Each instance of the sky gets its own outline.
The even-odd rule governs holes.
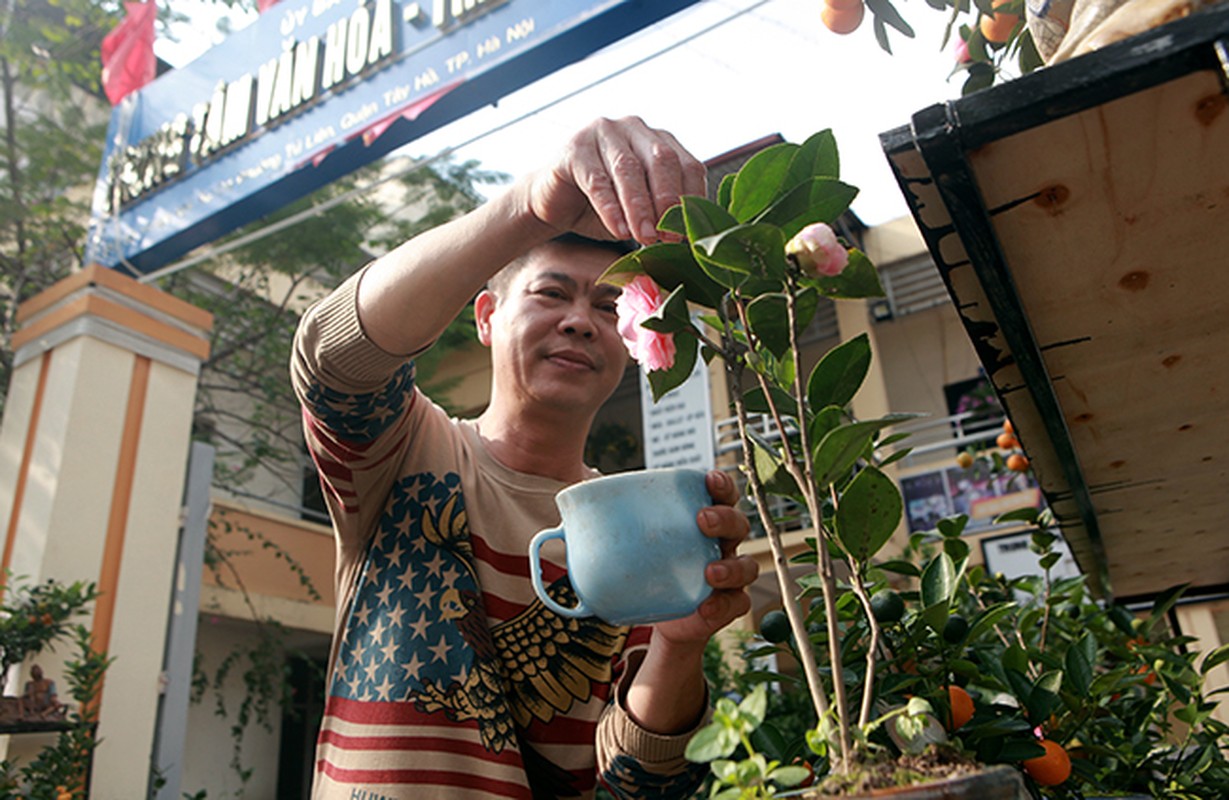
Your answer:
[[[930,8],[923,0],[897,0],[896,5],[918,34],[911,40],[891,31],[894,56],[883,52],[875,42],[869,11],[863,25],[851,35],[839,36],[828,31],[819,20],[824,0],[706,0],[403,147],[397,154],[427,156],[464,143],[455,153],[456,159],[477,159],[483,168],[519,175],[550,162],[569,136],[593,118],[639,115],[651,126],[671,131],[696,157],[704,160],[777,132],[788,141],[800,142],[816,131],[832,128],[841,151],[843,180],[861,188],[852,210],[872,226],[909,214],[879,143],[879,133],[907,124],[915,111],[959,96],[961,77],[948,78],[953,66],[952,47],[940,48],[947,15]],[[223,35],[204,36],[225,8],[198,0],[172,0],[172,7],[192,16],[192,26],[172,32],[180,41],[160,37],[154,48],[159,57],[181,67]],[[257,17],[252,13],[231,15],[230,24],[236,31]]]

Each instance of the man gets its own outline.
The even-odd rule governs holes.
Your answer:
[[[681,757],[687,740],[704,718],[708,699],[700,665],[710,635],[747,611],[756,563],[733,555],[749,524],[733,507],[737,492],[728,477],[714,471],[707,484],[717,504],[699,513],[701,531],[721,540],[724,557],[706,571],[714,594],[690,617],[633,630],[555,616],[534,596],[528,576],[528,541],[536,531],[559,523],[553,496],[567,485],[596,475],[583,462],[583,446],[595,414],[620,381],[627,360],[614,319],[617,290],[596,280],[617,255],[607,246],[577,238],[654,240],[657,217],[682,194],[704,192],[704,168],[668,134],[633,119],[597,121],[574,136],[555,165],[516,182],[507,193],[458,220],[425,233],[372,263],[306,315],[297,335],[291,376],[304,407],[305,431],[324,484],[337,535],[337,616],[325,715],[317,753],[314,798],[591,797],[598,778],[623,797],[687,797],[704,774]],[[476,421],[453,421],[414,389],[412,357],[427,347],[474,295],[479,339],[492,350],[491,404]],[[561,566],[552,564],[544,577],[561,599],[571,593]]]

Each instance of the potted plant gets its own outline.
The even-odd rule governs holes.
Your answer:
[[[718,797],[764,797],[805,780],[812,767],[828,777],[828,787],[847,794],[874,783],[873,776],[910,783],[955,773],[954,786],[972,786],[965,797],[1027,797],[1016,766],[984,769],[980,765],[1033,763],[1034,781],[1061,786],[1063,743],[1086,733],[1097,710],[1084,701],[1125,680],[1133,691],[1141,678],[1097,665],[1119,645],[1080,634],[1071,617],[1050,613],[1060,605],[1103,617],[1112,612],[1071,599],[1083,589],[1067,583],[1045,589],[1039,611],[1013,596],[1018,587],[970,566],[963,519],[943,520],[931,550],[920,560],[875,561],[901,521],[901,492],[882,468],[904,455],[889,428],[912,414],[857,420],[849,408],[869,369],[872,348],[864,335],[835,347],[804,375],[798,341],[822,298],[866,298],[883,294],[875,268],[861,251],[840,240],[832,228],[858,191],[839,180],[839,158],[832,134],[824,130],[803,143],[769,146],[720,183],[716,201],[686,196],[658,224],[673,239],[631,253],[611,265],[603,280],[623,286],[619,325],[631,352],[646,366],[655,401],[687,379],[698,356],[723,362],[732,392],[748,489],[771,548],[784,611],[773,646],[794,649],[817,725],[806,733],[808,764],[790,764],[800,748],[763,726],[768,695],[760,688],[741,700],[719,699],[713,724],[693,737],[689,756],[712,763]],[[808,558],[816,570],[794,584],[771,501],[784,497],[804,508],[816,535]],[[1170,681],[1185,691],[1184,713],[1214,741],[1224,741],[1189,665],[1168,661]],[[1036,509],[1020,511],[1019,521],[1039,525],[1035,543],[1044,550],[1054,541]],[[771,434],[758,434],[750,423],[752,414],[768,415]],[[1166,642],[1155,642],[1158,660]]]
[[[56,715],[28,717],[7,715],[0,727],[7,734],[47,731],[57,732],[56,740],[42,748],[27,764],[8,760],[0,761],[0,797],[27,797],[69,800],[88,797],[88,770],[98,741],[94,736],[97,725],[97,698],[110,658],[95,649],[92,634],[86,626],[72,622],[99,596],[95,584],[88,582],[61,583],[51,580],[31,586],[10,579],[0,582],[5,595],[0,605],[0,674],[7,678],[10,668],[68,639],[76,647],[75,653],[63,663],[67,699],[75,701]],[[20,708],[20,698],[3,698],[7,712]]]

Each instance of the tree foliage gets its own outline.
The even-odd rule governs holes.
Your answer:
[[[445,163],[411,169],[389,182],[393,190],[378,198],[354,189],[378,179],[379,167],[366,168],[243,228],[221,243],[243,238],[288,220],[303,219],[232,251],[204,266],[175,273],[160,282],[161,288],[215,314],[210,355],[204,363],[196,400],[196,435],[219,447],[214,483],[236,488],[252,477],[253,470],[263,466],[296,490],[301,446],[300,419],[287,377],[293,331],[304,308],[373,258],[417,233],[471,210],[483,200],[476,186],[504,179],[501,174],[480,170],[476,162]],[[472,326],[464,316],[448,330],[438,345],[440,351],[472,339]],[[437,356],[429,356],[419,361],[421,380],[429,383]],[[396,195],[390,208],[388,194]]]
[[[474,208],[482,199],[477,186],[501,180],[504,176],[479,169],[475,162],[442,161],[406,171],[381,185],[379,195],[355,190],[380,178],[380,167],[368,167],[237,231],[227,241],[246,236],[251,242],[158,282],[161,288],[215,314],[211,354],[203,365],[195,412],[197,437],[210,440],[220,449],[215,483],[238,488],[262,465],[295,496],[299,490],[298,466],[301,450],[297,409],[286,378],[291,335],[305,305],[371,259],[411,236]],[[99,46],[104,35],[120,21],[119,4],[85,0],[6,0],[0,15],[0,89],[3,93],[3,133],[0,143],[0,387],[6,392],[12,367],[11,336],[17,328],[17,305],[82,267],[91,193],[99,170],[110,107],[101,93]],[[470,339],[463,320],[441,339],[442,349]],[[319,212],[263,238],[253,232],[308,214],[314,208]],[[429,382],[434,355],[420,362],[420,374]],[[176,15],[163,8],[159,24],[164,27]]]
[[[3,104],[0,140],[0,385],[7,387],[12,364],[11,336],[16,326],[17,305],[81,266],[92,179],[98,169],[106,123],[105,102],[99,97],[99,42],[116,21],[115,14],[88,0],[6,0],[0,13],[0,100]]]

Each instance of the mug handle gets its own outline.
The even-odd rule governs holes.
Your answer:
[[[564,531],[562,527],[540,530],[531,541],[529,551],[531,577],[534,590],[541,601],[552,611],[562,616],[573,618],[587,617],[592,615],[578,595],[576,607],[571,608],[564,607],[550,597],[543,582],[540,553],[541,546],[550,539],[564,539]]]

